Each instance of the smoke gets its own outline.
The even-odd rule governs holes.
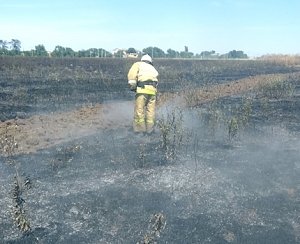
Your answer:
[[[134,102],[132,101],[118,101],[114,100],[112,101],[108,101],[104,103],[103,115],[105,119],[106,120],[111,121],[115,121],[116,124],[121,124],[126,125],[131,124],[132,120],[133,120]]]
[[[207,124],[205,109],[181,109],[171,104],[160,109],[160,114],[165,116],[173,111],[181,111],[183,116],[183,127],[190,136],[188,148],[184,147],[181,152],[180,165],[166,168],[149,176],[150,181],[144,184],[145,189],[154,187],[166,192],[177,201],[181,199],[191,199],[194,215],[200,209],[216,214],[221,213],[237,220],[242,224],[270,226],[267,228],[277,228],[278,224],[273,218],[275,208],[287,201],[296,204],[299,193],[299,163],[300,150],[299,135],[276,122],[256,125],[254,120],[244,130],[240,130],[238,136],[229,141],[228,136],[227,119],[210,118]],[[288,217],[283,219],[290,225],[298,221],[297,214],[286,210]],[[266,209],[271,199],[279,199],[279,203],[274,204],[274,208]],[[259,207],[266,210],[265,215],[260,215],[258,211]],[[221,126],[213,123],[212,119],[217,119]],[[279,211],[275,216],[281,216],[285,211]],[[220,111],[216,111],[215,116]]]

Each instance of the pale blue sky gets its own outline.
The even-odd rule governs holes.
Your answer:
[[[23,51],[33,49],[36,45],[43,44],[49,52],[57,45],[69,47],[76,51],[91,48],[103,48],[110,51],[116,48],[126,48],[133,47],[139,50],[151,46],[159,47],[166,52],[169,48],[179,51],[183,51],[185,46],[189,46],[189,51],[196,53],[213,50],[221,54],[225,53],[234,49],[243,51],[251,56],[259,56],[265,54],[300,54],[300,0],[187,0],[183,1],[171,0],[153,0],[149,1],[135,0],[85,0],[81,1],[71,0],[0,0],[0,40],[6,40],[17,39],[21,41]]]

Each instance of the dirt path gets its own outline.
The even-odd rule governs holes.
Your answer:
[[[68,112],[61,112],[44,115],[36,115],[26,119],[18,119],[6,121],[0,123],[0,153],[3,155],[31,153],[37,150],[53,146],[89,135],[93,134],[97,130],[131,127],[133,112],[133,102],[127,102],[117,102],[109,104],[98,104]],[[174,104],[175,102],[180,106],[191,106],[207,102],[218,98],[242,93],[250,91],[264,84],[270,83],[276,79],[287,79],[294,75],[299,75],[299,73],[269,75],[262,75],[239,80],[226,84],[217,85],[203,89],[182,92],[178,94],[173,94],[165,93],[160,96],[159,101],[159,107],[169,103]]]
[[[34,152],[37,150],[53,146],[61,143],[66,142],[85,136],[92,134],[98,130],[108,129],[112,128],[130,126],[129,119],[125,112],[128,108],[133,106],[133,103],[127,102],[122,103],[106,104],[96,104],[95,106],[83,107],[80,109],[68,112],[61,112],[44,115],[36,115],[26,119],[16,119],[0,123],[0,140],[2,140],[2,154],[6,155],[12,152],[17,154]],[[116,115],[120,112],[119,116]]]

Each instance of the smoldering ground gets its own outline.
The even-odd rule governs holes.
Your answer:
[[[7,163],[7,158],[1,158],[0,237],[3,243],[148,243],[154,242],[163,243],[296,243],[300,241],[300,194],[299,131],[291,130],[286,126],[291,119],[285,120],[296,108],[291,107],[281,116],[282,120],[271,122],[263,119],[257,124],[258,113],[254,112],[250,118],[248,127],[229,140],[227,119],[222,121],[216,114],[208,119],[200,108],[189,110],[170,106],[159,108],[157,133],[152,136],[137,136],[129,131],[132,109],[131,105],[119,103],[116,110],[106,111],[107,121],[124,121],[124,127],[112,129],[98,129],[94,133],[72,138],[65,143],[30,154],[13,156],[14,164]],[[30,222],[31,232],[24,234],[16,227],[12,214],[12,191],[16,168],[22,180],[29,176],[32,188],[23,190],[22,195],[26,217]],[[162,216],[162,223],[155,225],[151,222],[155,216]],[[224,122],[215,125],[211,118]]]

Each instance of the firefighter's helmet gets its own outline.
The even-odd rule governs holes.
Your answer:
[[[152,63],[152,59],[150,55],[146,54],[141,57],[141,61],[147,61],[151,63]]]

